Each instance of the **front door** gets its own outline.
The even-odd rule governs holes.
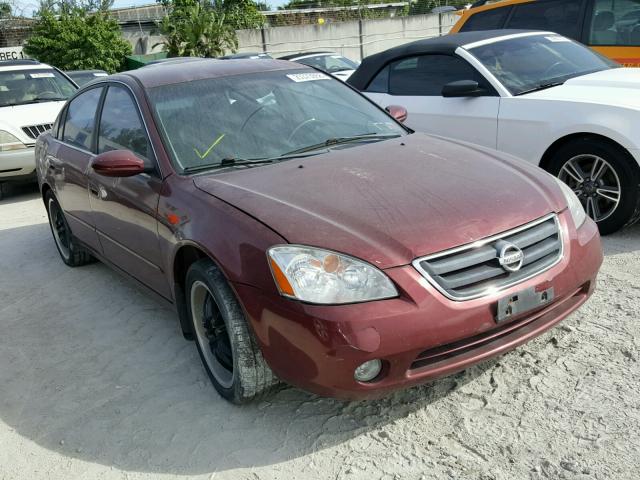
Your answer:
[[[97,154],[112,150],[129,150],[145,162],[147,173],[125,178],[106,178],[91,171],[89,175],[90,199],[96,228],[105,258],[161,295],[170,298],[170,289],[162,268],[156,215],[162,182],[150,142],[134,98],[126,87],[111,84],[106,93],[97,129]]]
[[[414,130],[463,140],[492,148],[496,148],[497,122],[500,100],[495,91],[481,75],[462,58],[452,55],[439,55],[419,55],[398,60],[386,66],[369,85],[364,93],[382,107],[390,105],[400,105],[406,108],[408,112],[407,125]],[[443,86],[452,81],[475,80],[487,93],[483,97],[446,98],[441,95]]]

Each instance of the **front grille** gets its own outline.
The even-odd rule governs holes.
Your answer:
[[[532,277],[550,268],[559,262],[563,253],[563,244],[557,216],[552,214],[519,228],[461,247],[417,259],[412,263],[428,281],[448,298],[455,300],[467,300],[480,297],[492,292],[507,288]],[[513,245],[519,248],[523,254],[522,266],[516,271],[509,271],[499,263],[500,252],[507,245]]]
[[[49,124],[42,124],[22,127],[23,132],[28,136],[33,139],[37,139],[39,135],[49,130],[52,128],[52,124],[48,123]]]

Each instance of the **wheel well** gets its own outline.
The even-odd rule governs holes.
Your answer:
[[[609,138],[601,135],[590,133],[577,133],[568,135],[557,140],[548,148],[542,157],[539,166],[548,172],[549,170],[551,162],[556,153],[563,147],[568,144],[581,140],[587,139],[596,141],[607,144],[619,150],[625,154],[631,157],[631,155],[626,148]],[[635,162],[633,164],[637,166]]]
[[[208,258],[208,255],[196,247],[188,245],[180,248],[176,254],[173,266],[173,276],[175,297],[176,305],[183,335],[189,340],[193,339],[193,334],[191,324],[189,320],[186,300],[185,287],[186,274],[190,266],[197,261],[204,258]]]

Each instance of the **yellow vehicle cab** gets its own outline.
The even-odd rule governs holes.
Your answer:
[[[482,30],[505,29],[529,29],[548,30],[575,39],[625,66],[640,67],[640,0],[506,0],[493,2],[481,0],[472,5],[470,9],[461,11],[461,17],[449,33]]]

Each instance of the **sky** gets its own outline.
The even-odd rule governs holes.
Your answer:
[[[14,2],[10,2],[16,4],[18,9],[23,9],[25,15],[30,16],[34,10],[36,10],[39,2],[36,0],[14,0]],[[119,8],[142,5],[153,4],[155,0],[114,0],[114,8]],[[287,3],[287,0],[267,0],[267,4],[274,8]]]

